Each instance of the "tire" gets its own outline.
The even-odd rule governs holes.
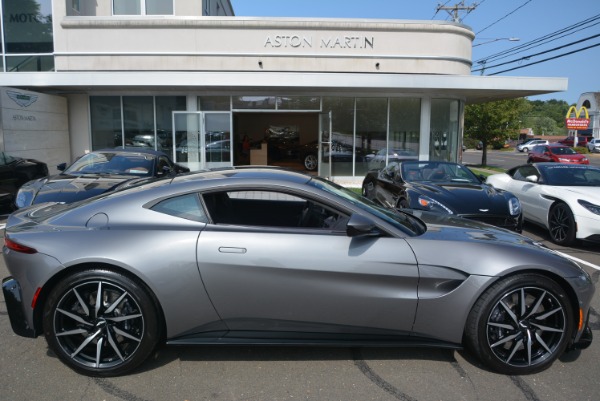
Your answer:
[[[559,202],[551,207],[548,218],[548,224],[550,237],[553,242],[559,245],[568,246],[574,243],[576,238],[576,224],[572,213],[569,207],[565,203]]]
[[[539,372],[549,367],[565,350],[571,338],[574,323],[571,302],[562,287],[547,277],[535,274],[520,274],[500,280],[483,293],[470,312],[465,330],[466,344],[471,351],[475,353],[486,366],[497,372],[510,375],[519,375]]]
[[[371,197],[371,193],[374,186],[373,182],[367,182],[363,184],[362,189],[362,196],[368,199],[372,199]]]
[[[120,375],[129,372],[137,367],[152,353],[158,341],[159,335],[157,311],[153,300],[140,284],[121,274],[107,270],[94,269],[75,273],[63,279],[52,290],[44,306],[43,317],[44,333],[49,346],[64,363],[76,371],[87,375],[108,377]]]
[[[522,150],[522,152],[527,153],[529,149],[526,147],[525,146]]]
[[[309,154],[305,156],[304,161],[304,166],[306,170],[310,171],[314,171],[317,169],[318,165],[318,159],[316,155],[314,154]]]
[[[405,199],[400,199],[398,202],[398,208],[410,208],[410,206],[407,200]]]

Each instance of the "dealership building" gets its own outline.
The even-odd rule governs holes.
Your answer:
[[[567,90],[567,78],[471,76],[473,31],[466,25],[444,21],[236,17],[229,0],[2,0],[2,64],[0,72],[0,149],[12,155],[35,158],[47,163],[53,173],[57,164],[71,161],[87,151],[123,146],[149,147],[167,152],[175,161],[195,169],[254,164],[316,169],[314,173],[337,180],[362,177],[368,169],[399,154],[422,160],[461,161],[464,105]]]

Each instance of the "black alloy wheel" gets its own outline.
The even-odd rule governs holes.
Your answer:
[[[158,340],[158,329],[156,311],[153,301],[142,288],[140,284],[123,275],[111,271],[97,270],[89,270],[73,274],[62,281],[52,290],[44,308],[44,330],[46,339],[50,347],[64,363],[80,373],[95,376],[113,376],[125,373],[133,369],[143,362],[152,352]]]
[[[564,203],[560,202],[551,207],[548,220],[550,237],[553,242],[560,245],[567,246],[571,245],[575,241],[576,233],[576,227],[574,217],[569,207]]]
[[[470,313],[466,329],[467,344],[489,368],[501,373],[514,375],[535,373],[547,368],[563,353],[569,342],[574,325],[571,303],[562,287],[547,277],[535,274],[521,274],[504,279],[493,285],[481,296]]]

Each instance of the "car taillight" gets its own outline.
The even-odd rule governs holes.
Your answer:
[[[7,248],[16,252],[24,253],[29,254],[33,254],[37,253],[37,250],[33,248],[17,243],[6,237],[5,238],[5,245]]]

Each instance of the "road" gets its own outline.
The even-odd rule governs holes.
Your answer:
[[[522,164],[526,164],[528,154],[523,152],[519,152],[515,150],[509,151],[505,151],[487,150],[487,165],[507,169]],[[463,163],[469,165],[481,165],[482,152],[481,150],[467,149],[463,154]],[[596,153],[587,155],[591,163],[589,164],[600,167],[600,153]]]
[[[127,401],[176,400],[384,400],[527,400],[531,401],[570,400],[599,400],[600,390],[597,367],[600,356],[600,315],[600,295],[597,291],[593,303],[592,326],[596,340],[587,351],[566,353],[550,369],[538,374],[520,377],[499,375],[486,370],[466,352],[434,349],[388,348],[373,349],[286,347],[163,347],[134,374],[117,378],[91,378],[79,375],[63,365],[47,347],[44,338],[30,339],[15,336],[11,329],[3,297],[0,301],[0,397],[5,400],[123,400]],[[561,248],[549,243],[545,231],[526,225],[526,234],[583,263],[597,285],[600,274],[600,245],[583,245],[572,248]],[[4,262],[0,259],[0,278],[8,275]]]

